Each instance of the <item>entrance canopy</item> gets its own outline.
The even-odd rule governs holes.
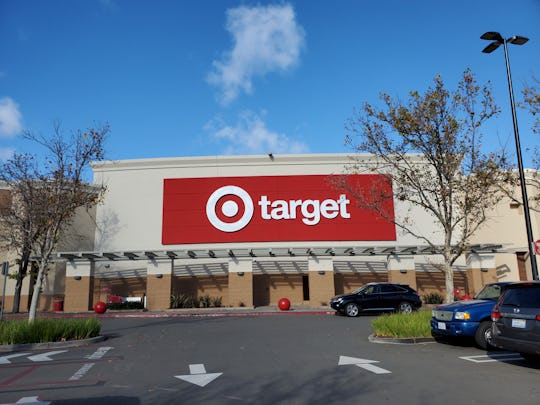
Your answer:
[[[199,258],[204,259],[213,258],[217,259],[242,258],[302,257],[363,256],[415,255],[433,255],[442,254],[444,246],[360,246],[338,247],[329,246],[305,247],[267,247],[239,248],[196,249],[174,250],[157,250],[110,252],[61,252],[57,254],[56,261],[64,260],[73,261],[117,261],[126,260],[195,259]],[[503,244],[476,244],[469,246],[468,253],[495,253],[502,252]]]

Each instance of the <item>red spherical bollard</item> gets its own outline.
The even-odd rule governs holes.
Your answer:
[[[280,310],[285,311],[290,309],[291,304],[289,299],[285,298],[281,298],[278,302],[278,306]]]
[[[107,307],[105,303],[100,301],[95,304],[93,308],[96,313],[98,314],[102,314],[106,312]]]

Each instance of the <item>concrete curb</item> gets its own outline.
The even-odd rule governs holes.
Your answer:
[[[278,316],[285,315],[283,316],[300,315],[334,315],[334,311],[285,311],[277,312],[279,311],[258,311],[245,312],[209,312],[205,313],[201,312],[184,312],[151,313],[129,314],[122,314],[114,313],[97,315],[97,318],[175,318],[194,318],[217,317],[234,317],[257,316]]]
[[[269,307],[265,307],[260,309],[254,308],[217,308],[207,309],[203,308],[197,309],[174,309],[161,311],[127,310],[109,310],[102,314],[97,314],[93,311],[81,312],[44,312],[38,313],[38,318],[49,318],[53,319],[70,318],[87,318],[94,317],[98,319],[111,318],[171,318],[194,317],[212,317],[235,316],[265,316],[288,315],[334,315],[336,311],[323,308],[300,308],[283,311]],[[27,313],[22,313],[18,314],[6,314],[6,320],[18,320],[27,318]]]
[[[19,351],[27,350],[44,349],[51,349],[75,347],[88,345],[102,341],[103,341],[107,338],[104,336],[99,336],[91,338],[78,340],[73,340],[58,342],[33,343],[27,344],[0,345],[0,352]]]
[[[434,338],[428,337],[397,338],[385,337],[378,337],[372,334],[368,336],[368,340],[373,343],[390,344],[411,344],[430,343],[435,342]]]

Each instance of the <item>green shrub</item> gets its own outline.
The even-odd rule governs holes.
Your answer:
[[[55,342],[84,339],[98,336],[101,329],[101,323],[95,318],[89,318],[85,319],[36,319],[30,323],[26,320],[10,320],[0,322],[0,344],[6,345],[11,344],[40,343]]]
[[[442,294],[435,292],[433,293],[431,293],[424,296],[424,303],[427,304],[441,304],[444,302],[444,298]]]
[[[211,305],[211,297],[207,294],[203,296],[200,296],[199,299],[199,307],[204,308],[209,308]]]
[[[172,294],[170,300],[170,307],[174,309],[177,308],[199,308],[222,307],[222,297],[212,297],[207,294],[198,298],[182,293]]]
[[[375,319],[372,323],[376,336],[383,337],[403,338],[418,337],[431,337],[430,318],[431,320],[431,311],[421,310],[409,314],[397,313],[383,315]]]
[[[217,308],[222,306],[222,297],[213,297],[211,300],[211,306],[215,307]]]
[[[194,297],[186,294],[180,293],[177,294],[175,294],[171,295],[171,299],[170,304],[171,308],[175,309],[176,308],[192,308],[200,306],[198,300]]]

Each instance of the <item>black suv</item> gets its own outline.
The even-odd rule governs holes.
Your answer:
[[[506,286],[492,312],[492,334],[490,343],[496,347],[506,350],[519,352],[525,359],[536,362],[540,361],[540,282],[525,282],[513,283]]]
[[[367,311],[377,312],[386,311],[398,311],[408,313],[421,307],[422,303],[420,298],[415,290],[408,285],[393,283],[370,283],[361,287],[349,294],[339,295],[330,299],[330,306],[335,310],[348,316],[354,317],[359,315],[360,312]]]

